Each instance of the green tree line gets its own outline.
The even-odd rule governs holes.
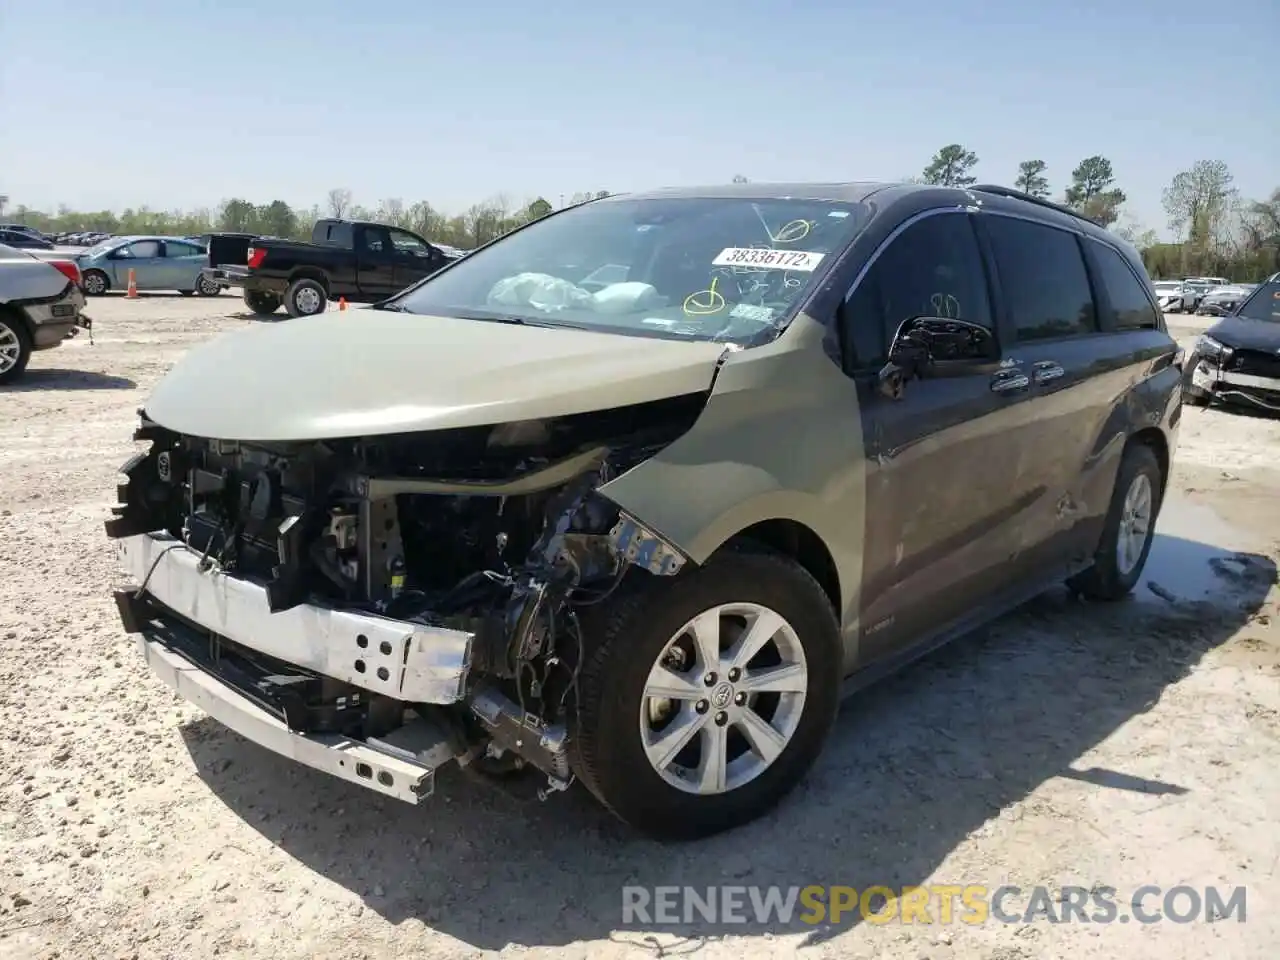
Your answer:
[[[1174,177],[1161,196],[1169,230],[1178,239],[1161,243],[1155,231],[1123,215],[1126,194],[1117,184],[1112,165],[1106,156],[1096,155],[1082,159],[1072,172],[1060,195],[1054,199],[1045,161],[1034,158],[1020,162],[1011,186],[1035,197],[1053,200],[1116,232],[1139,247],[1149,273],[1156,279],[1201,275],[1222,276],[1241,282],[1257,281],[1280,270],[1280,187],[1264,199],[1241,197],[1227,164],[1219,160],[1200,160]],[[916,182],[962,187],[977,184],[978,154],[955,142],[939,148]]]
[[[1202,159],[1174,177],[1161,196],[1168,227],[1176,240],[1162,243],[1154,230],[1124,214],[1127,197],[1107,156],[1086,156],[1073,168],[1056,198],[1045,160],[1023,160],[1008,181],[1015,189],[1068,206],[1137,245],[1153,278],[1211,275],[1252,282],[1280,270],[1280,187],[1265,198],[1242,198],[1225,162]],[[136,234],[194,235],[214,231],[248,232],[297,239],[308,238],[314,221],[324,216],[378,221],[410,229],[436,242],[469,250],[554,210],[543,196],[517,204],[502,194],[452,215],[424,200],[408,203],[396,197],[369,206],[355,203],[350,189],[333,188],[323,203],[300,209],[278,199],[261,205],[244,198],[230,198],[213,209],[158,210],[147,207],[84,212],[61,206],[54,212],[34,210],[19,204],[0,216],[50,232],[93,230],[121,235]],[[978,154],[954,142],[939,149],[914,182],[963,187],[977,184]],[[574,193],[570,204],[608,195],[608,191]],[[748,182],[746,175],[735,174],[734,183]]]
[[[399,198],[387,198],[372,206],[355,204],[350,189],[336,188],[330,191],[324,204],[298,209],[279,199],[260,205],[244,198],[228,198],[215,209],[159,210],[144,206],[117,212],[108,210],[85,212],[62,206],[52,213],[17,205],[1,215],[4,220],[26,224],[47,233],[75,231],[100,231],[118,235],[154,234],[176,236],[198,235],[216,231],[251,233],[293,239],[309,239],[315,221],[325,216],[381,222],[409,229],[436,242],[468,250],[554,210],[550,202],[541,197],[518,205],[501,195],[475,205],[460,214],[450,215],[424,201],[407,204]],[[570,204],[608,195],[608,191],[579,192],[568,199]]]

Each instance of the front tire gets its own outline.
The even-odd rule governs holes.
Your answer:
[[[9,317],[0,314],[0,386],[20,379],[25,370],[32,352],[31,339],[25,326]]]
[[[323,313],[327,306],[327,296],[323,286],[317,280],[303,278],[295,281],[289,288],[285,296],[285,307],[289,315],[295,318]]]
[[[104,272],[95,269],[85,272],[82,278],[82,286],[86,295],[91,296],[100,296],[105,294],[110,287],[110,281]]]
[[[814,578],[791,559],[771,553],[728,550],[673,580],[634,573],[640,584],[583,619],[587,634],[594,642],[581,669],[570,756],[575,775],[614,815],[646,835],[659,839],[697,839],[739,826],[762,816],[796,786],[818,756],[836,715],[841,664],[839,627],[831,602]]]
[[[1067,582],[1070,587],[1085,598],[1100,601],[1117,601],[1129,595],[1140,578],[1152,545],[1155,526],[1163,496],[1165,479],[1154,451],[1144,443],[1132,443],[1123,454],[1101,539],[1091,567]]]

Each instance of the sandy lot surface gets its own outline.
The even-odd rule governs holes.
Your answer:
[[[1170,497],[1144,585],[1130,603],[1098,609],[1054,593],[849,703],[812,778],[768,821],[702,844],[667,848],[633,838],[575,790],[546,804],[522,804],[446,774],[426,807],[413,809],[283,762],[207,720],[152,679],[119,627],[109,593],[118,573],[101,525],[114,499],[115,468],[130,455],[134,411],[173,361],[195,343],[246,322],[238,300],[149,296],[91,301],[97,335],[36,356],[24,383],[0,392],[0,920],[0,958],[405,958],[491,955],[539,957],[874,957],[997,960],[1090,956],[1200,960],[1275,956],[1280,856],[1280,657],[1273,564],[1280,550],[1280,421],[1220,410],[1187,409]],[[926,883],[1113,886],[1122,902],[1141,884],[1247,887],[1247,918],[1187,923],[878,925],[625,928],[620,914],[623,884],[902,885]],[[1179,335],[1192,336],[1200,321],[1171,317]]]

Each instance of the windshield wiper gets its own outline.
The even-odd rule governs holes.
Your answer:
[[[468,320],[550,328],[563,328],[586,329],[585,325],[558,319],[541,319],[493,311],[470,309],[445,309],[440,311],[439,315]]]

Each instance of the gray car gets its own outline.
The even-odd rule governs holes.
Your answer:
[[[91,323],[81,314],[86,300],[79,286],[80,273],[71,259],[38,258],[22,250],[0,244],[0,385],[11,383],[22,376],[33,352],[55,348]]]
[[[238,733],[296,761],[407,803],[421,803],[448,762],[488,775],[537,774],[547,796],[578,780],[619,818],[656,837],[699,837],[750,821],[779,801],[811,767],[832,727],[839,698],[1059,582],[1096,601],[1124,598],[1141,577],[1174,453],[1180,412],[1178,356],[1135,248],[1065,208],[999,187],[949,188],[901,184],[744,184],[608,197],[557,212],[511,232],[370,309],[229,333],[182,358],[146,401],[135,438],[148,446],[122,467],[121,502],[105,525],[136,585],[115,594],[122,622],[159,678]]]
[[[197,240],[159,236],[130,236],[111,238],[75,256],[82,272],[85,292],[92,296],[101,295],[110,290],[127,290],[131,273],[138,291],[176,291],[184,295],[214,296],[220,294],[220,288],[203,275],[202,271],[208,264],[208,248]]]

